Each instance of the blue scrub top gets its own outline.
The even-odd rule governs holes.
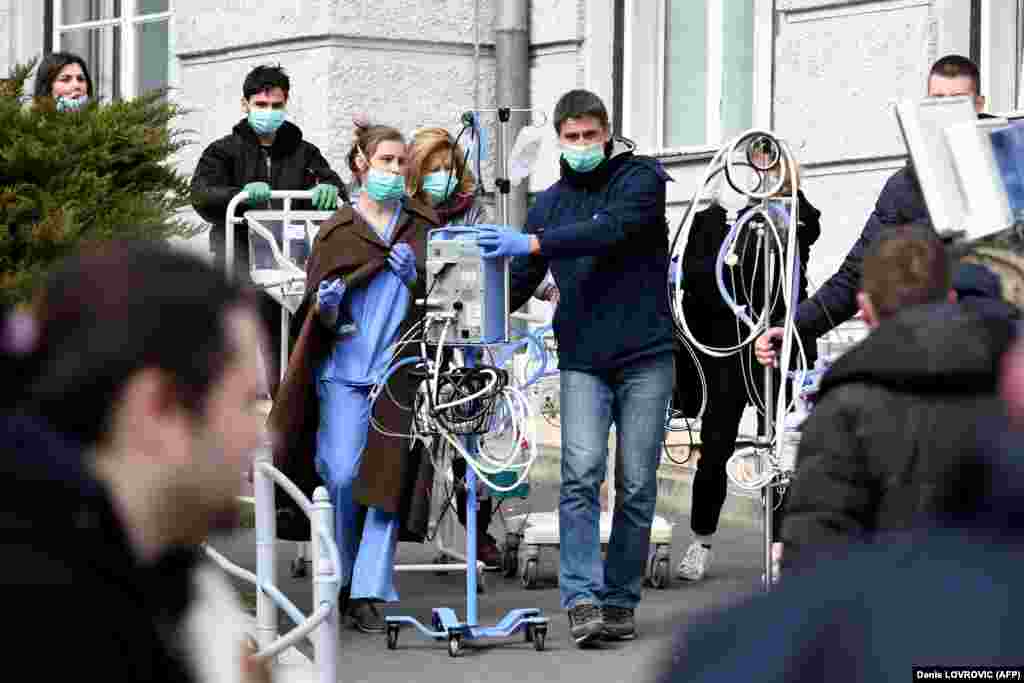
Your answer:
[[[319,371],[319,380],[362,386],[375,384],[387,370],[392,353],[391,345],[395,342],[400,327],[407,314],[412,292],[390,268],[385,267],[365,285],[344,295],[341,305],[357,328],[354,333],[340,337]],[[379,235],[388,243],[402,214],[402,205],[397,204],[384,234]],[[353,209],[358,213],[353,200]]]

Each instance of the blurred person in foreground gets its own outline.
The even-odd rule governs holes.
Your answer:
[[[1003,413],[998,393],[1000,361],[1015,333],[1008,317],[968,303],[956,304],[949,259],[940,239],[928,228],[913,225],[891,229],[870,247],[864,260],[864,279],[858,299],[865,320],[873,330],[866,340],[838,360],[822,380],[815,408],[803,426],[793,482],[781,529],[786,549],[784,565],[808,563],[822,547],[835,542],[870,541],[883,532],[915,528],[923,520],[961,504],[946,497],[952,483],[946,480],[962,460],[973,458],[988,444],[978,439],[977,426],[985,417]]]
[[[18,625],[7,638],[10,650],[51,678],[65,673],[83,679],[167,681],[269,680],[268,668],[252,659],[233,593],[223,574],[202,562],[199,547],[211,532],[230,528],[237,519],[236,501],[254,449],[261,443],[263,418],[252,408],[265,390],[258,354],[260,331],[254,308],[240,290],[198,259],[155,245],[110,245],[69,259],[49,277],[37,299],[33,317],[6,318],[4,366],[20,368],[19,385],[8,385],[0,425],[0,459],[5,491],[0,508],[0,529],[5,539],[3,593],[16,601]]]
[[[683,627],[657,668],[658,683],[760,681],[771,683],[908,681],[915,667],[1022,666],[1016,616],[1024,607],[1024,589],[1019,578],[1024,555],[1024,469],[1018,456],[1024,441],[1024,346],[1003,354],[1011,335],[1005,318],[950,304],[948,264],[933,235],[919,237],[898,229],[875,245],[865,259],[861,307],[875,329],[867,340],[840,360],[822,385],[824,394],[805,427],[794,485],[783,527],[787,560],[801,560],[775,591],[745,597],[733,606],[706,611]],[[997,398],[1000,383],[1006,406]]]

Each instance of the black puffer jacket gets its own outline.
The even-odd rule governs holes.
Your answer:
[[[979,425],[1004,411],[997,394],[1000,360],[1013,336],[1012,322],[962,305],[938,304],[911,308],[886,321],[862,343],[840,359],[823,380],[815,409],[804,425],[790,498],[786,507],[782,529],[786,564],[801,564],[830,541],[869,540],[879,532],[910,529],[967,503],[966,498],[984,492],[964,490],[950,472],[982,457],[987,447],[978,436]]]
[[[347,201],[348,195],[341,178],[333,171],[316,146],[303,140],[301,129],[287,121],[282,125],[268,151],[264,150],[247,120],[243,119],[233,127],[233,133],[210,144],[203,152],[192,179],[193,205],[202,218],[213,225],[215,230],[223,232],[226,210],[232,198],[249,182],[267,182],[273,190],[308,190],[320,183],[337,186],[340,196]],[[312,209],[310,202],[297,202],[292,205],[296,209]],[[280,208],[280,202],[275,200],[259,208]],[[239,208],[239,215],[246,209],[253,207],[244,203]]]

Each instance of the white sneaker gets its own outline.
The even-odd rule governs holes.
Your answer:
[[[688,418],[678,411],[672,410],[666,422],[666,431],[675,432],[688,432],[699,433],[701,426],[700,421],[696,418]]]
[[[698,581],[703,579],[711,559],[711,550],[699,542],[695,541],[688,547],[684,556],[677,567],[677,574],[678,578],[689,581]]]

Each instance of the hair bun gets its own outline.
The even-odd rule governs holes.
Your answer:
[[[0,350],[4,355],[23,356],[30,354],[36,349],[39,339],[38,327],[34,317],[30,314],[16,308],[14,309],[0,312]]]

